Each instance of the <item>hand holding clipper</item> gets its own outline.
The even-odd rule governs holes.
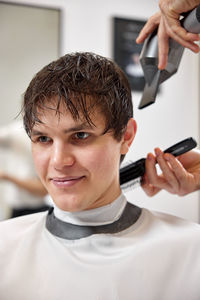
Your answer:
[[[148,166],[149,162],[144,158],[141,159],[124,167],[120,169],[120,182],[122,189],[126,189],[130,187],[131,187],[135,188],[136,184],[141,183],[141,180],[145,173],[146,169],[146,163]],[[189,151],[195,147],[196,147],[197,143],[196,142],[193,138],[188,138],[168,148],[163,152],[166,153],[170,153],[174,155],[174,156],[178,156]],[[150,176],[150,180],[157,175],[155,168],[151,167],[156,164],[156,158],[153,158],[151,162],[150,163],[150,167],[152,168],[147,169],[148,175]],[[200,161],[200,156],[199,158],[199,163]],[[198,159],[198,157],[194,159]],[[152,171],[153,168],[153,173]],[[150,172],[148,171],[151,170]]]

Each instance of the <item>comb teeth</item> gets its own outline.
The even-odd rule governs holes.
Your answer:
[[[139,177],[133,180],[130,180],[130,181],[121,185],[121,189],[125,192],[126,192],[135,188],[139,187],[141,184],[141,177]]]

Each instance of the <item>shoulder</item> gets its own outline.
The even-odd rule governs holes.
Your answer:
[[[176,236],[184,238],[188,237],[190,240],[190,238],[194,239],[195,236],[198,236],[200,242],[200,224],[172,215],[165,213],[143,209],[143,216],[144,222],[148,228],[153,230],[158,233],[171,236],[171,237]]]
[[[19,237],[23,237],[23,236],[37,228],[39,226],[45,223],[46,216],[47,212],[43,212],[41,213],[37,213],[24,216],[11,219],[3,221],[0,222],[0,244],[10,240],[12,241],[16,241]]]
[[[145,210],[149,215],[152,219],[169,224],[176,226],[188,226],[193,225],[198,227],[199,229],[200,227],[200,225],[199,224],[189,220],[187,220],[183,218],[167,213],[158,211],[150,210],[145,209]]]

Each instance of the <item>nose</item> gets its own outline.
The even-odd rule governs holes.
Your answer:
[[[73,151],[70,146],[65,145],[67,144],[61,143],[55,143],[53,146],[51,156],[51,162],[53,166],[56,170],[63,170],[64,168],[73,166],[75,162],[75,157],[73,153]]]

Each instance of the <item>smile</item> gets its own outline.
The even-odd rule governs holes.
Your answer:
[[[73,177],[57,178],[52,178],[52,183],[57,187],[63,188],[68,187],[70,187],[78,183],[84,178],[85,178],[85,176],[81,176],[79,177]]]

